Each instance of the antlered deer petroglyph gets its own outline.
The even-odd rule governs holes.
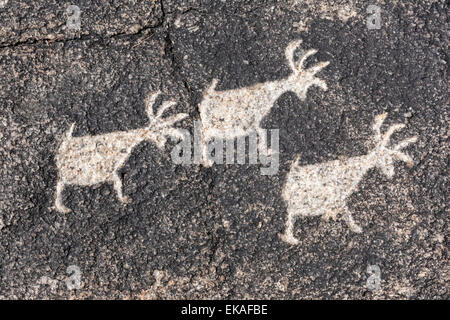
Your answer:
[[[360,233],[362,229],[355,223],[346,203],[347,199],[356,189],[360,181],[369,169],[377,166],[384,174],[390,178],[394,175],[394,160],[402,160],[409,166],[413,165],[413,158],[399,151],[417,140],[417,137],[412,137],[401,142],[391,149],[387,147],[391,134],[405,126],[401,124],[394,124],[382,135],[381,126],[387,115],[383,114],[376,117],[374,127],[376,147],[369,154],[342,160],[335,160],[320,164],[302,166],[298,166],[298,160],[293,160],[282,195],[287,204],[287,210],[288,214],[285,233],[279,236],[286,242],[292,244],[298,244],[298,240],[293,235],[294,222],[298,216],[321,216],[326,220],[330,218],[335,218],[340,212],[352,231]]]
[[[221,91],[215,91],[218,80],[214,79],[204,93],[202,102],[199,107],[202,126],[202,154],[204,166],[211,166],[213,162],[209,160],[208,141],[212,138],[232,139],[248,135],[255,131],[259,137],[259,151],[270,154],[270,150],[266,150],[266,137],[265,132],[260,126],[262,120],[270,111],[277,99],[285,92],[292,91],[303,101],[306,97],[307,91],[310,86],[315,85],[326,91],[327,87],[325,82],[315,77],[317,73],[329,64],[329,62],[321,62],[308,69],[304,69],[304,65],[308,57],[315,54],[318,50],[309,50],[295,63],[294,58],[294,53],[301,43],[299,39],[288,44],[285,50],[285,54],[292,72],[287,78],[275,81],[260,83],[253,86],[233,90]]]
[[[171,127],[177,122],[189,116],[183,112],[166,118],[161,117],[165,111],[177,103],[170,101],[164,102],[156,114],[153,107],[160,92],[156,92],[151,95],[147,102],[146,110],[149,121],[148,127],[127,131],[122,131],[93,136],[71,137],[75,124],[73,124],[65,134],[56,156],[56,162],[58,170],[58,179],[56,188],[55,205],[56,210],[63,212],[71,212],[68,208],[63,205],[62,194],[65,185],[91,185],[108,182],[112,182],[119,199],[123,203],[129,202],[129,198],[123,195],[121,179],[118,172],[129,157],[134,147],[145,140],[152,140],[160,150],[164,147],[168,137],[183,139],[181,130]]]

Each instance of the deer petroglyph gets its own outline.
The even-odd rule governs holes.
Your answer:
[[[177,103],[170,101],[164,102],[155,115],[154,104],[161,92],[156,92],[151,95],[147,102],[146,110],[149,121],[148,127],[127,131],[122,131],[99,135],[91,136],[71,137],[75,124],[74,122],[64,136],[56,156],[56,161],[58,172],[58,179],[56,188],[55,209],[61,212],[71,212],[68,208],[63,205],[62,194],[65,185],[81,185],[88,186],[108,182],[112,183],[120,201],[125,204],[131,200],[123,195],[121,179],[118,172],[128,159],[134,147],[146,140],[152,140],[159,149],[163,149],[168,137],[183,139],[182,131],[171,126],[189,116],[183,112],[166,118],[161,117],[165,111]]]
[[[294,237],[293,231],[295,221],[298,216],[321,216],[326,220],[335,219],[337,215],[341,214],[351,230],[358,233],[362,231],[361,227],[356,224],[346,204],[347,199],[356,189],[359,183],[370,168],[377,167],[389,178],[393,177],[395,171],[394,160],[404,161],[410,168],[413,164],[412,158],[400,150],[415,142],[418,137],[412,137],[402,141],[392,148],[387,147],[390,137],[394,132],[403,128],[405,124],[395,124],[389,127],[385,133],[381,135],[381,126],[387,115],[383,114],[376,117],[373,128],[375,135],[376,146],[372,151],[365,155],[349,158],[345,160],[336,160],[314,165],[299,166],[298,159],[294,160],[289,171],[282,195],[287,205],[287,217],[285,233],[280,236],[283,241],[293,245],[298,244],[298,240]]]
[[[259,151],[270,155],[270,151],[266,147],[266,137],[265,132],[260,126],[262,120],[270,111],[277,99],[284,93],[290,91],[294,92],[301,100],[305,99],[309,87],[315,85],[327,91],[327,85],[323,80],[316,78],[315,74],[327,66],[330,62],[321,62],[308,69],[303,69],[307,58],[315,54],[317,50],[308,50],[298,61],[294,61],[294,53],[301,43],[299,39],[288,44],[285,50],[285,54],[292,72],[287,78],[275,81],[260,83],[253,86],[233,90],[221,91],[215,91],[218,80],[214,79],[205,91],[199,108],[202,127],[202,150],[203,164],[210,167],[213,163],[209,158],[208,141],[213,138],[232,139],[248,135],[255,131],[259,137]]]

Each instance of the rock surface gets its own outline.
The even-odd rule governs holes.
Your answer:
[[[0,299],[26,298],[189,299],[197,298],[320,299],[449,299],[450,273],[448,251],[448,152],[449,148],[448,43],[448,6],[444,0],[410,1],[288,1],[129,0],[95,4],[90,1],[78,1],[81,23],[79,31],[68,28],[68,3],[58,1],[0,0]],[[303,101],[290,91],[281,95],[262,124],[262,128],[280,128],[280,169],[276,175],[260,175],[260,165],[174,165],[169,154],[176,143],[170,140],[162,151],[149,141],[138,144],[120,171],[125,194],[131,198],[130,204],[121,204],[111,184],[66,187],[63,198],[71,213],[60,213],[53,208],[57,175],[55,156],[64,133],[75,122],[74,136],[98,135],[116,131],[126,131],[146,126],[145,99],[156,90],[161,90],[165,98],[179,102],[173,112],[188,112],[189,118],[176,125],[192,132],[203,93],[213,79],[218,79],[217,90],[231,90],[286,77],[291,73],[284,54],[287,44],[294,39],[303,39],[300,51],[315,49],[319,52],[306,63],[331,62],[318,76],[328,84],[328,91],[313,86]],[[373,119],[387,112],[386,126],[403,122],[407,127],[391,136],[393,143],[415,135],[419,139],[405,150],[416,162],[412,168],[397,160],[392,180],[375,168],[368,171],[346,203],[363,233],[353,233],[342,219],[324,221],[319,217],[299,217],[293,230],[300,244],[290,245],[280,240],[288,211],[281,194],[292,161],[297,155],[302,166],[366,154],[371,147]],[[366,8],[373,3],[381,8],[381,29],[368,29]],[[368,267],[377,265],[381,273],[378,291],[370,289]]]

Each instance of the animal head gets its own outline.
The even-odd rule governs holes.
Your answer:
[[[158,92],[152,94],[148,99],[146,105],[146,112],[149,119],[149,125],[143,130],[147,138],[153,140],[159,148],[162,148],[165,144],[167,140],[166,137],[170,137],[176,139],[183,139],[184,136],[181,130],[174,128],[173,125],[189,116],[185,113],[180,113],[169,117],[163,118],[163,113],[176,104],[176,102],[172,101],[164,101],[159,109],[156,114],[154,108],[157,97],[162,93],[158,91]]]
[[[400,151],[408,146],[408,145],[417,141],[417,137],[415,136],[402,141],[392,148],[387,148],[391,135],[395,132],[405,127],[405,124],[395,124],[389,127],[387,131],[383,134],[381,134],[381,127],[388,114],[384,113],[376,117],[373,129],[375,133],[375,138],[376,146],[373,155],[376,167],[380,169],[388,178],[392,178],[395,173],[394,161],[399,160],[405,162],[410,167],[412,167],[414,163],[413,159],[408,155]]]
[[[289,86],[289,90],[293,91],[301,100],[305,99],[308,88],[313,85],[318,86],[324,90],[327,90],[327,84],[322,80],[315,77],[315,74],[324,68],[329,64],[329,61],[319,63],[307,69],[304,68],[307,58],[317,53],[317,50],[313,49],[306,51],[297,62],[294,59],[295,50],[298,49],[301,43],[301,40],[296,40],[289,43],[285,50],[286,58],[293,73],[288,77]]]

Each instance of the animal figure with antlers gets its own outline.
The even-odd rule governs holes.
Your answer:
[[[285,54],[292,72],[287,78],[275,81],[260,83],[253,86],[233,90],[221,91],[215,91],[218,80],[214,79],[205,92],[199,108],[202,128],[202,148],[203,164],[208,167],[213,164],[209,158],[208,143],[212,138],[229,139],[245,136],[255,131],[259,137],[259,150],[270,154],[270,150],[266,149],[266,132],[260,126],[262,120],[270,111],[277,99],[284,93],[290,91],[294,92],[301,100],[305,99],[309,87],[315,85],[327,91],[327,86],[325,82],[315,77],[317,73],[329,64],[329,62],[321,62],[308,69],[304,69],[305,62],[309,56],[316,54],[317,50],[309,50],[295,63],[294,58],[294,53],[301,43],[299,39],[288,44],[285,50]]]
[[[55,209],[61,212],[70,212],[69,208],[65,207],[62,200],[62,193],[65,185],[81,185],[85,186],[108,182],[112,182],[119,199],[124,204],[131,200],[123,195],[121,178],[119,176],[119,171],[129,157],[134,147],[143,141],[152,140],[160,150],[166,145],[167,137],[183,139],[181,130],[171,127],[177,122],[182,120],[188,116],[185,112],[166,118],[161,117],[165,111],[177,103],[170,101],[164,102],[155,116],[153,107],[160,92],[156,92],[151,95],[147,102],[146,112],[149,119],[148,127],[127,131],[122,131],[93,136],[71,137],[75,124],[74,122],[65,134],[56,156],[56,161],[58,172],[58,179],[56,188]]]
[[[282,195],[287,205],[287,211],[288,215],[284,234],[280,235],[282,240],[293,245],[298,244],[298,240],[293,236],[294,223],[298,216],[321,216],[326,220],[331,218],[335,219],[338,214],[342,213],[344,219],[352,231],[359,233],[363,230],[356,224],[346,204],[347,199],[356,189],[360,181],[370,168],[377,167],[390,179],[395,174],[394,160],[404,161],[409,167],[413,165],[412,158],[400,150],[415,142],[418,137],[412,137],[401,142],[391,149],[387,147],[391,135],[396,131],[404,128],[404,124],[393,124],[382,136],[381,127],[387,115],[383,114],[376,117],[374,127],[376,147],[366,155],[340,160],[336,160],[314,165],[299,166],[298,159],[294,160],[289,171]]]

